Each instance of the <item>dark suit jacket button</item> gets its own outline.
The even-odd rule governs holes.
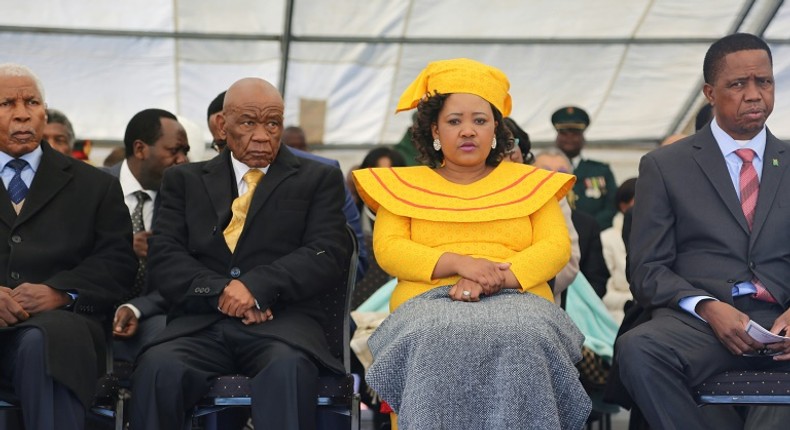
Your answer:
[[[12,242],[17,244],[22,242],[22,240],[21,236],[17,235],[13,235],[11,238]]]
[[[11,279],[15,280],[19,280],[20,278],[20,274],[17,272],[14,271],[10,273],[10,275]]]
[[[236,278],[238,278],[241,274],[241,270],[237,267],[233,267],[230,271],[230,276],[235,279]]]
[[[750,261],[749,264],[749,268],[753,270],[755,269],[756,265],[753,261]]]

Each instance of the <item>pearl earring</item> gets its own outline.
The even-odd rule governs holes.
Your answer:
[[[494,149],[496,148],[497,142],[496,137],[494,137],[492,141],[491,148]]]
[[[441,149],[441,143],[439,139],[437,138],[433,140],[433,147],[435,150],[436,151],[440,151]]]

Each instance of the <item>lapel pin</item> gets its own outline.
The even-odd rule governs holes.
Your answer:
[[[773,158],[772,161],[772,165],[775,166],[779,166],[779,160],[777,158]]]

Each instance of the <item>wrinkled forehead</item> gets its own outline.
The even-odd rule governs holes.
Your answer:
[[[234,104],[225,107],[225,114],[228,115],[258,117],[282,117],[284,112],[284,108],[282,103],[271,103],[249,102],[250,103]]]
[[[0,94],[4,98],[35,98],[42,99],[41,93],[36,83],[32,78],[25,76],[0,76]]]

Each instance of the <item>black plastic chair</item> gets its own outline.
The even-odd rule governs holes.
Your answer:
[[[790,405],[790,372],[752,371],[727,371],[709,378],[694,389],[695,399],[699,405],[713,404],[750,405]]]
[[[356,237],[353,230],[347,226],[347,235],[352,246],[352,250],[348,263],[344,268],[343,283],[336,286],[325,293],[321,300],[324,304],[328,320],[324,328],[331,353],[343,362],[346,375],[324,375],[319,377],[319,388],[317,418],[319,429],[352,428],[359,429],[359,395],[356,391],[354,381],[350,368],[350,353],[351,322],[350,315],[352,294],[355,284],[358,248]],[[249,407],[251,403],[249,378],[242,375],[229,375],[216,378],[207,395],[197,404],[192,417],[200,417],[215,413],[231,407]]]

